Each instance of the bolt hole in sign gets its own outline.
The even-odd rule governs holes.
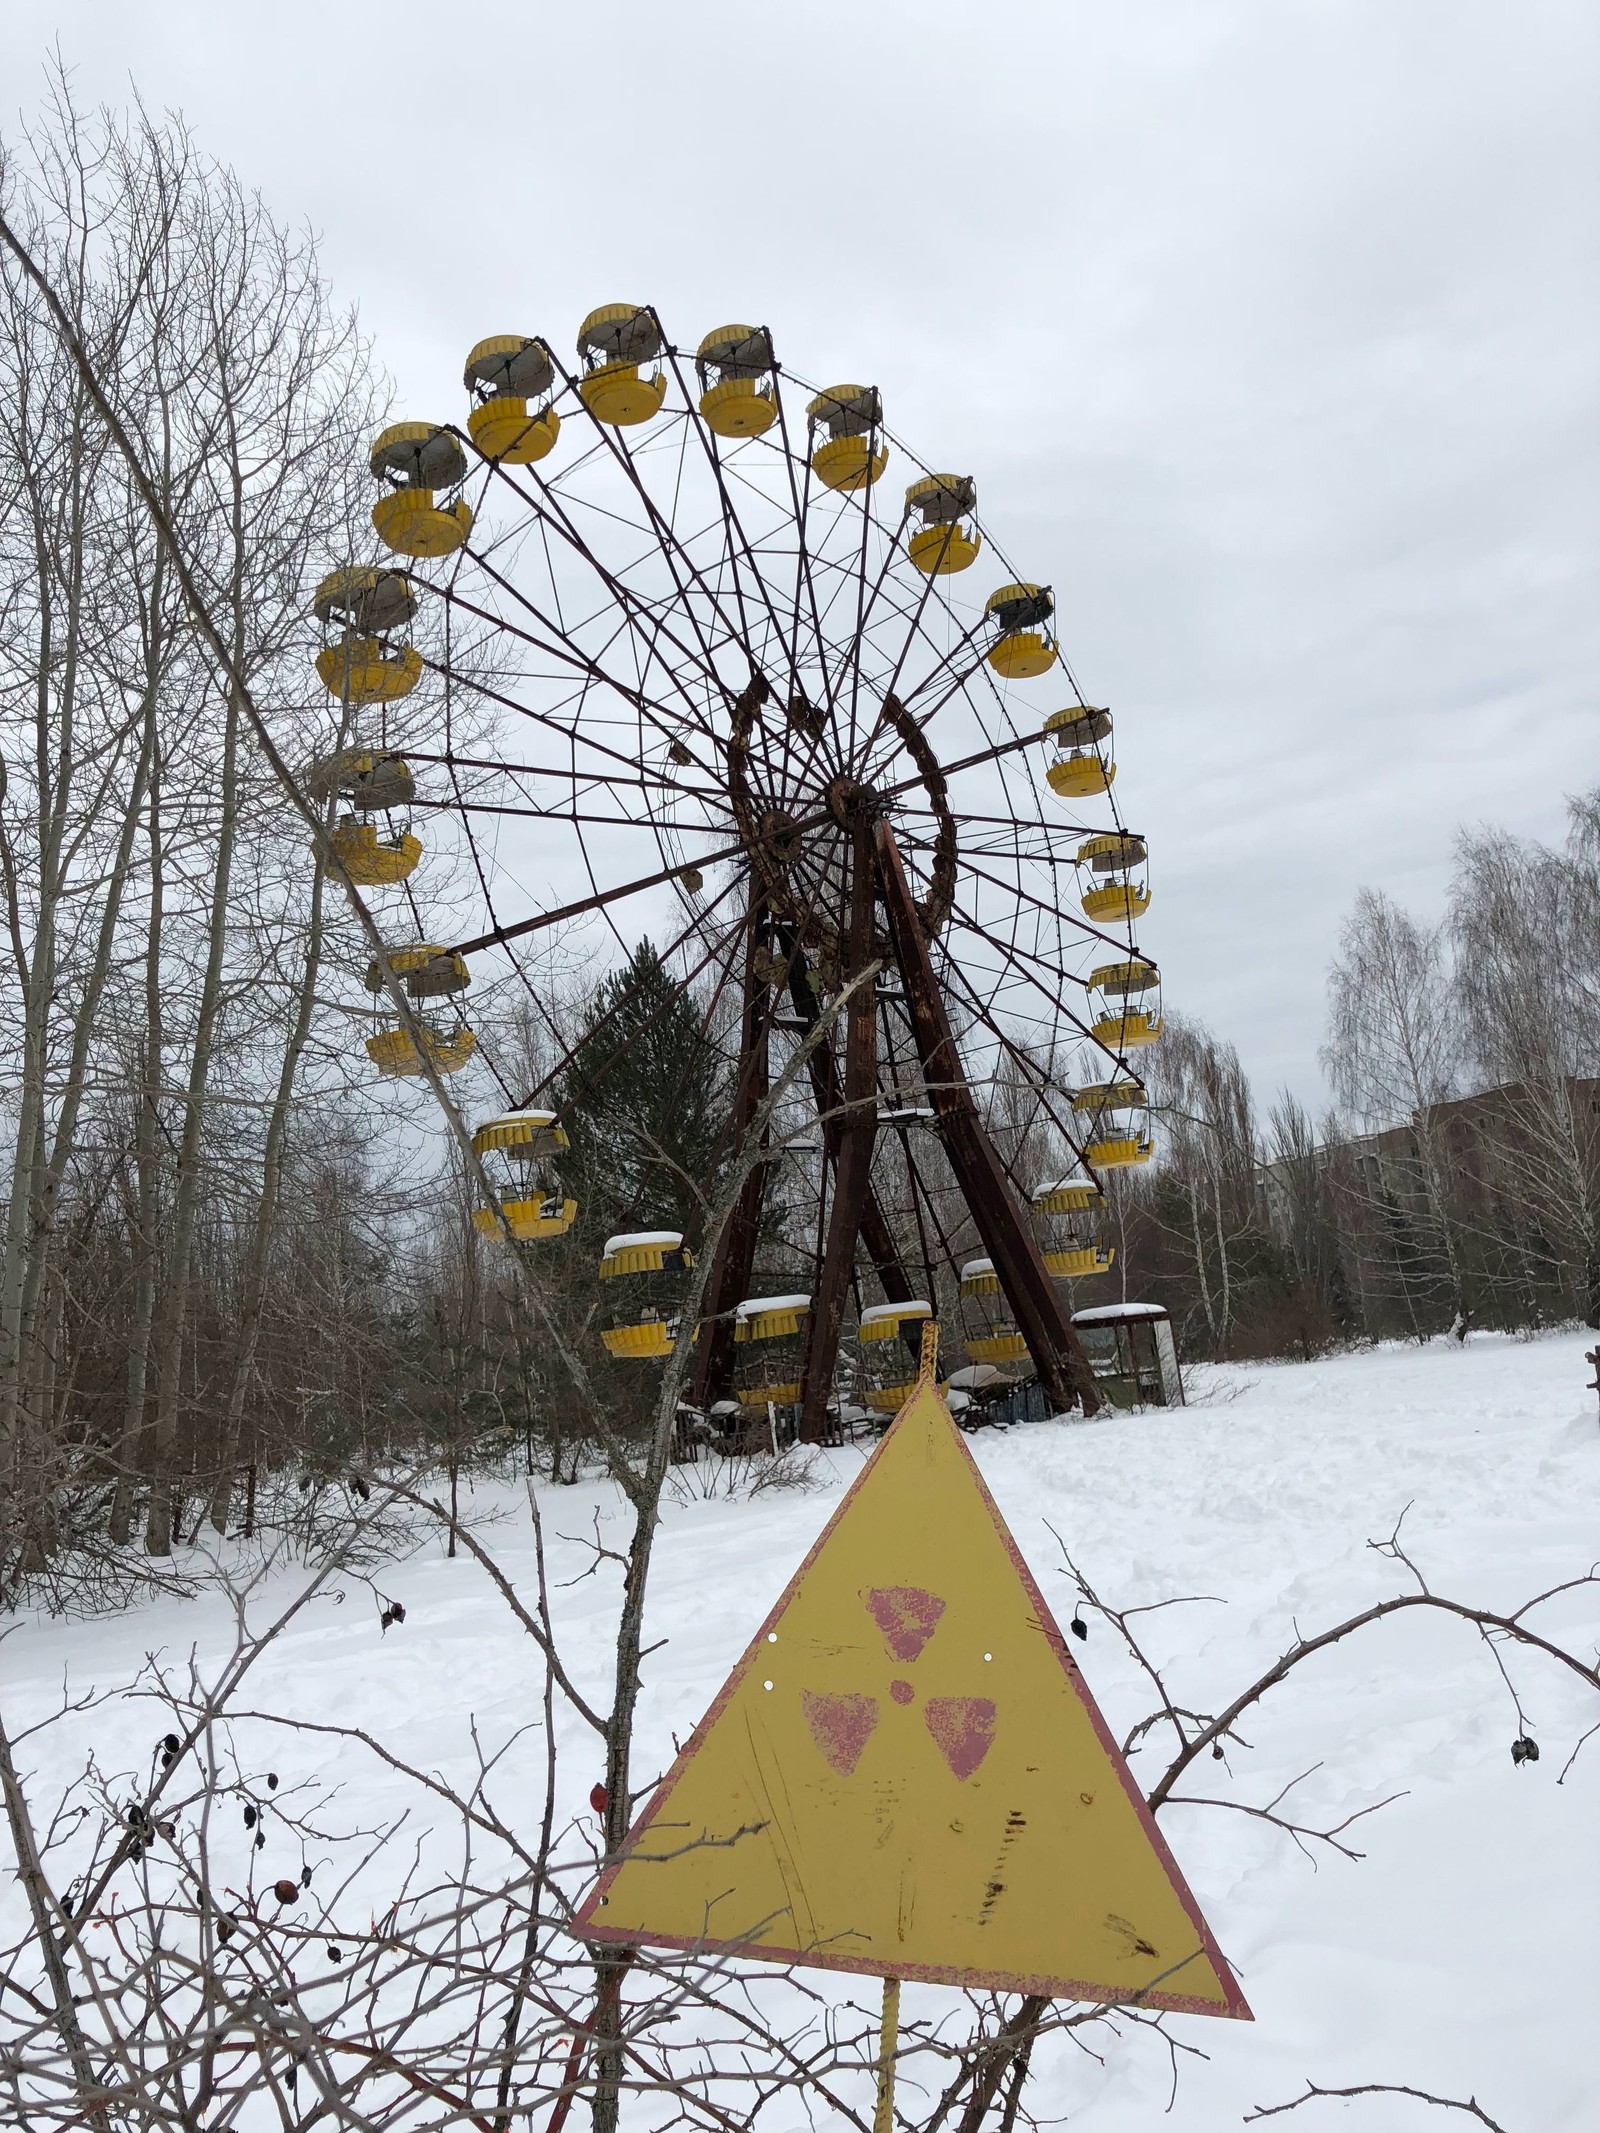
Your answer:
[[[587,1941],[641,1943],[961,1986],[1250,2019],[1249,2010],[935,1384],[921,1380],[581,1908],[575,1930]]]

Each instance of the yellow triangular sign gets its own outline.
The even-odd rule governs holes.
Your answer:
[[[924,1379],[879,1445],[579,1913],[577,1929],[586,1939],[649,1943],[958,1985],[1242,2017],[1250,2013],[935,1385]]]

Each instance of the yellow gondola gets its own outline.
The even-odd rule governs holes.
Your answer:
[[[525,465],[541,461],[557,443],[561,420],[550,402],[557,377],[551,351],[542,339],[500,334],[479,341],[470,351],[464,367],[463,382],[474,401],[467,424],[472,441],[485,458],[500,464]]]
[[[666,374],[658,367],[647,377],[640,377],[641,366],[654,362],[665,344],[653,312],[648,308],[623,303],[604,305],[590,312],[579,329],[577,348],[585,369],[578,386],[580,396],[594,419],[613,427],[629,427],[647,422],[659,412],[667,389]]]
[[[962,523],[976,509],[976,486],[973,477],[934,473],[910,485],[904,494],[907,511],[920,519],[921,525],[908,539],[908,557],[915,567],[929,575],[948,575],[967,569],[977,558],[983,542],[976,526]]]
[[[321,800],[336,796],[349,799],[358,812],[389,811],[409,805],[415,795],[415,780],[402,755],[357,742],[331,755],[315,760],[304,773],[307,794]]]
[[[568,1138],[552,1112],[529,1108],[491,1118],[473,1132],[472,1147],[496,1186],[500,1211],[487,1206],[473,1210],[473,1224],[484,1236],[509,1237],[517,1242],[539,1241],[566,1235],[578,1213],[577,1201],[562,1194],[551,1160],[569,1146]],[[503,1178],[507,1189],[499,1190]]]
[[[420,861],[423,849],[420,839],[407,829],[382,837],[376,825],[347,814],[340,819],[329,838],[334,856],[351,881],[360,886],[392,886],[407,880]]]
[[[735,1397],[741,1405],[750,1407],[787,1406],[800,1402],[800,1371],[812,1301],[808,1295],[749,1297],[735,1306]]]
[[[342,701],[353,704],[386,703],[401,700],[415,689],[423,674],[422,660],[409,644],[388,641],[408,627],[418,607],[415,591],[404,572],[384,567],[344,568],[329,573],[319,584],[313,598],[313,611],[326,632],[334,633],[315,658],[316,671],[327,689]]]
[[[385,957],[390,968],[412,999],[445,997],[466,989],[472,981],[464,956],[430,942],[385,949]],[[367,968],[366,982],[369,990],[379,993],[384,987],[383,973],[377,959],[372,959]]]
[[[1026,1342],[1015,1323],[1013,1312],[990,1258],[978,1258],[964,1264],[960,1271],[959,1292],[962,1303],[966,1352],[975,1362],[1004,1366],[1027,1365],[1030,1359]]]
[[[476,1050],[477,1038],[463,1020],[452,1024],[429,1017],[419,1017],[420,1048],[406,1024],[397,1021],[366,1040],[366,1052],[383,1075],[421,1075],[425,1070],[424,1057],[443,1075],[463,1068]],[[390,968],[412,1002],[449,997],[471,984],[467,963],[460,954],[428,942],[384,950]],[[367,990],[379,995],[386,989],[382,969],[375,958],[366,969]]]
[[[1138,955],[1128,961],[1105,965],[1093,971],[1086,983],[1087,990],[1104,996],[1091,1027],[1091,1035],[1109,1051],[1118,1052],[1149,1046],[1160,1039],[1164,1025],[1158,1002],[1159,972],[1154,964]],[[1146,1003],[1136,1008],[1128,1004],[1135,997]]]
[[[864,1308],[860,1313],[857,1336],[862,1370],[861,1403],[874,1413],[894,1415],[914,1390],[915,1377],[906,1374],[910,1364],[903,1337],[906,1326],[921,1326],[933,1322],[933,1306],[926,1300],[888,1302]]]
[[[381,812],[390,815],[409,806],[415,791],[413,776],[401,756],[357,743],[311,764],[304,776],[308,795],[323,801],[336,797],[348,801],[352,811],[341,814],[331,834],[332,854],[353,883],[366,887],[392,886],[408,879],[420,861],[424,847],[403,816],[397,825],[391,818],[386,835],[371,821],[358,818]]]
[[[394,552],[421,558],[436,558],[459,550],[470,534],[474,516],[463,498],[436,504],[434,492],[456,488],[466,477],[467,459],[458,438],[435,425],[405,421],[385,429],[372,445],[369,462],[374,477],[391,485],[372,509],[372,521],[380,539]]]
[[[1054,613],[1053,595],[1049,587],[1019,582],[999,587],[985,603],[985,612],[995,620],[999,633],[986,658],[994,671],[1007,680],[1034,678],[1048,671],[1057,661],[1059,648],[1054,633],[1046,628]]]
[[[684,1279],[696,1263],[680,1232],[662,1230],[618,1234],[607,1241],[597,1274],[602,1282],[623,1284],[609,1293],[610,1324],[601,1330],[602,1343],[614,1358],[636,1360],[662,1359],[670,1354],[679,1330]]]
[[[881,398],[876,388],[847,383],[829,387],[808,402],[807,415],[813,434],[819,428],[827,432],[825,440],[813,446],[809,465],[819,481],[831,491],[852,492],[875,484],[888,465],[888,447],[874,443],[882,424]]]
[[[1146,870],[1148,855],[1145,839],[1122,831],[1089,837],[1079,847],[1074,860],[1077,866],[1102,879],[1081,894],[1081,908],[1091,921],[1101,924],[1133,920],[1145,914],[1151,901],[1147,879],[1135,879]]]
[[[419,1021],[420,1049],[408,1029],[398,1026],[385,1029],[364,1040],[367,1054],[380,1073],[388,1077],[421,1076],[426,1070],[425,1059],[439,1075],[450,1075],[465,1067],[477,1049],[476,1034],[464,1023],[449,1025],[425,1018]]]
[[[1152,1160],[1153,1144],[1147,1093],[1138,1081],[1120,1078],[1079,1088],[1073,1095],[1074,1112],[1085,1115],[1088,1123],[1083,1160],[1095,1170],[1106,1170],[1140,1166]]]
[[[1112,732],[1112,718],[1108,710],[1079,706],[1056,712],[1045,722],[1044,733],[1054,744],[1057,753],[1045,772],[1052,791],[1065,800],[1092,797],[1108,790],[1116,775],[1116,764],[1107,746]]]
[[[715,329],[701,340],[696,352],[695,365],[702,391],[698,403],[702,420],[720,437],[731,440],[762,435],[778,418],[772,344],[767,329],[732,323]]]
[[[1101,1241],[1099,1230],[1105,1199],[1094,1183],[1063,1178],[1036,1191],[1030,1204],[1038,1228],[1046,1267],[1055,1279],[1075,1280],[1109,1272],[1115,1257],[1114,1249]]]

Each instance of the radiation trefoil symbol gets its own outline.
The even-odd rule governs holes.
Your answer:
[[[803,1691],[802,1708],[812,1740],[829,1766],[842,1777],[852,1775],[880,1720],[880,1699],[869,1694]],[[993,1699],[975,1695],[929,1696],[922,1709],[926,1730],[954,1777],[965,1781],[978,1771],[995,1740],[997,1708]],[[925,1588],[901,1585],[868,1589],[862,1597],[892,1657],[908,1665],[915,1664],[946,1611],[946,1601]],[[896,1677],[888,1691],[895,1704],[910,1705],[917,1699],[914,1681]]]

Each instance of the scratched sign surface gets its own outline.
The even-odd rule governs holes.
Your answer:
[[[581,1910],[577,1930],[589,1939],[640,1941],[933,1981],[1249,2018],[1248,2010],[935,1386],[913,1393]]]

